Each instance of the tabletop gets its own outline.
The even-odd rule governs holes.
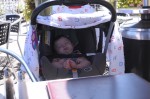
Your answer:
[[[32,82],[23,83],[19,83],[19,96],[17,96],[22,98],[15,98],[18,99],[50,99],[51,96],[51,99],[150,99],[150,83],[133,73],[129,73],[127,74],[118,75],[108,76],[99,76],[87,77],[76,79],[63,79],[47,81],[36,82],[32,83]],[[18,89],[17,86],[16,89]],[[47,89],[48,87],[49,91]],[[46,86],[48,85],[49,87]]]
[[[100,76],[88,77],[76,79],[68,79],[60,80],[46,81],[34,83],[28,83],[26,84],[27,88],[27,92],[28,96],[29,99],[49,99],[48,95],[51,94],[51,99],[150,99],[150,83],[141,78],[135,74],[131,73],[127,74],[111,76]],[[49,82],[50,93],[47,92],[47,90],[46,86]]]

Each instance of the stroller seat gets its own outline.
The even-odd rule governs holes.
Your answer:
[[[87,28],[85,29],[73,29],[75,30],[69,29],[66,30],[62,29],[55,29],[51,30],[49,34],[51,34],[50,39],[51,44],[47,44],[45,43],[47,35],[43,33],[41,35],[41,40],[39,48],[40,49],[41,65],[41,70],[42,74],[44,75],[46,79],[49,79],[55,77],[55,79],[57,78],[61,78],[72,77],[72,75],[69,75],[63,70],[58,69],[54,68],[48,59],[51,60],[49,59],[53,58],[53,54],[55,57],[55,55],[52,49],[53,49],[51,45],[53,45],[53,39],[58,36],[60,35],[64,35],[69,36],[69,37],[74,44],[78,45],[78,49],[81,53],[85,55],[87,54],[94,54],[100,51],[98,49],[102,48],[102,45],[100,45],[98,46],[96,38],[95,29],[93,28]],[[91,68],[91,70],[87,72],[88,71],[84,71],[84,69],[81,70],[79,74],[79,77],[90,76],[98,75],[102,75],[104,73],[106,65],[106,58],[105,54],[101,54],[101,55],[94,56],[96,55],[89,56],[87,55],[87,58],[91,61],[92,65],[88,68]],[[56,76],[57,73],[57,76],[61,75],[61,77],[57,77]],[[70,58],[73,56],[70,56],[66,58]],[[45,57],[43,59],[43,56],[47,56]],[[45,47],[43,46],[47,46],[47,48]],[[66,57],[65,55],[64,57]],[[51,69],[53,70],[50,70]],[[53,72],[50,72],[51,71]]]
[[[63,69],[59,69],[55,67],[52,65],[47,57],[43,56],[40,60],[40,62],[42,66],[41,65],[42,73],[43,75],[45,80],[61,79],[68,78],[72,78],[72,72],[70,70],[66,70],[62,68]],[[79,70],[81,71],[78,72],[78,76],[81,77],[92,76],[96,75],[100,75],[100,73],[96,67],[94,66],[89,66],[87,67]]]

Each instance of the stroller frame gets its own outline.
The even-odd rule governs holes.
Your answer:
[[[106,39],[103,53],[94,53],[92,56],[94,55],[94,61],[93,59],[94,64],[98,64],[96,63],[100,64],[101,63],[99,59],[97,58],[101,58],[101,55],[104,59],[105,57],[105,61],[102,61],[102,65],[105,62],[106,65],[106,54],[108,47],[109,42],[111,37],[112,31],[114,27],[114,23],[116,20],[116,12],[112,5],[107,2],[102,0],[103,1],[95,0],[71,0],[73,1],[68,0],[60,1],[62,0],[58,0],[56,1],[48,1],[41,4],[33,11],[31,18],[31,23],[32,29],[36,30],[37,26],[37,24],[36,19],[39,13],[46,8],[50,6],[57,5],[64,5],[68,6],[75,5],[79,5],[94,4],[99,4],[107,8],[108,8],[108,9],[111,13],[112,14],[110,22],[108,31]],[[95,26],[93,27],[98,27],[102,24],[98,24],[100,25]],[[38,35],[36,31],[36,33],[37,39],[39,35]],[[51,28],[55,28],[56,27],[48,26]]]

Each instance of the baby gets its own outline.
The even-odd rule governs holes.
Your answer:
[[[87,66],[91,65],[90,61],[89,61],[84,57],[80,57],[78,58],[74,59],[76,58],[54,58],[52,61],[52,63],[55,67],[60,68],[71,69],[75,68],[78,69],[83,68]],[[62,36],[57,37],[57,39],[55,39],[54,44],[54,46],[53,46],[56,53],[59,54],[63,54],[67,55],[75,53],[75,51],[74,47],[75,47],[69,38],[65,36],[61,35]],[[80,53],[79,50],[78,53]]]

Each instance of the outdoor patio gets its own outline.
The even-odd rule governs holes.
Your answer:
[[[6,0],[6,2],[4,2],[4,0],[2,0],[1,2],[0,0],[0,4],[4,5],[0,7],[0,8],[4,10],[0,10],[1,14],[2,13],[6,12],[4,13],[7,14],[9,13],[10,14],[19,13],[15,11],[18,11],[19,2],[21,0],[13,0],[12,4],[10,1],[12,0]],[[19,42],[21,49],[22,54],[23,52],[24,54],[24,46],[27,33],[28,29],[29,23],[24,22],[22,23],[21,24],[21,30],[20,28],[21,32],[19,38]],[[10,33],[10,38],[9,45],[8,49],[22,57],[21,53],[20,54],[20,50],[17,43],[17,36],[13,36],[15,35],[12,33]],[[131,16],[127,17],[118,17],[118,21],[122,21],[120,22],[124,21],[133,20],[131,19],[138,21],[139,19],[139,15],[138,17],[136,16],[129,17]],[[17,67],[20,65],[17,61],[13,59],[13,61],[12,61],[14,66]],[[2,54],[0,54],[0,55],[1,61],[2,63],[4,59],[5,61],[6,55]],[[117,12],[122,13],[124,12],[120,12],[123,10],[121,9],[119,10],[117,10]],[[135,11],[131,9],[130,11],[130,14],[134,13],[132,12],[131,11]],[[2,47],[6,48],[6,45],[2,45]],[[18,4],[18,5],[16,6],[15,4]],[[1,66],[0,69],[2,69]],[[13,7],[14,5],[14,9]]]
[[[11,32],[10,33],[10,38],[9,45],[8,49],[15,53],[19,56],[22,57],[17,43],[17,38],[16,34],[15,34]],[[22,22],[24,23],[21,23],[21,32],[19,38],[19,42],[21,49],[22,53],[24,53],[24,47],[26,36],[28,29],[28,25],[30,25],[26,22]],[[7,62],[7,59],[6,54],[5,54],[1,52],[0,55],[0,61],[1,65],[0,67],[0,71],[5,68],[3,67],[6,66]],[[20,65],[20,63],[15,59],[11,57],[10,58],[11,62],[14,67],[15,70],[17,70]],[[1,79],[3,79],[3,72],[0,72],[0,80],[0,84],[3,84],[3,80],[2,82]],[[0,47],[6,48],[6,44],[5,44]],[[11,64],[8,64],[9,67]]]
[[[12,22],[12,20],[10,20],[6,19],[6,16],[9,15],[16,15],[16,14],[20,16],[20,17],[24,17],[23,11],[21,10],[23,10],[25,6],[24,3],[25,5],[24,1],[20,0],[0,0],[0,19],[3,23],[3,21],[7,21],[11,22],[10,21]],[[22,18],[21,26],[20,31],[19,41],[22,53],[24,52],[24,44],[26,36],[26,32],[28,31],[28,23],[24,22],[24,18]],[[21,55],[21,54],[17,45],[18,45],[17,42],[17,33],[14,33],[10,32],[10,36],[9,39],[10,37],[9,45],[8,49],[13,51],[14,52],[19,55]],[[2,45],[2,47],[6,48],[6,45]],[[13,17],[12,18],[13,20]]]
[[[85,0],[77,1],[65,0],[60,2],[59,0],[54,1],[48,0],[29,0],[0,0],[0,20],[1,24],[0,31],[0,51],[0,99],[25,99],[47,99],[51,98],[64,99],[70,99],[74,98],[79,99],[103,99],[104,97],[108,99],[150,99],[149,90],[150,92],[150,61],[149,63],[150,55],[149,51],[150,47],[150,33],[149,35],[150,27],[150,12],[149,8],[143,8],[149,6],[150,6],[150,2],[145,2],[141,3],[141,0],[136,0],[139,2],[134,2],[134,0],[128,0],[128,2],[124,2],[124,0],[97,0],[91,1]],[[65,53],[57,51],[56,47],[57,47],[56,43],[61,38],[55,39],[57,35],[60,36],[64,34],[67,40],[60,43],[60,47],[67,52]],[[82,58],[90,63],[85,66],[81,66],[82,60],[78,62],[78,58]],[[7,15],[18,16],[16,19],[11,17],[12,20],[7,20]],[[77,44],[77,53],[74,53],[74,51]],[[15,24],[17,28],[15,32],[13,31]],[[1,47],[7,49],[5,53]],[[25,3],[20,6],[20,1]],[[21,10],[21,6],[26,9]],[[55,64],[55,60],[60,65]],[[68,46],[71,46],[71,52]],[[15,53],[14,56],[9,53]],[[42,4],[40,4],[45,1],[48,1]],[[60,60],[64,62],[59,63]],[[28,14],[24,12],[30,12]],[[70,33],[70,36],[66,33]],[[75,38],[71,38],[72,35]],[[93,71],[95,67],[96,71]],[[66,31],[71,30],[73,31]]]

